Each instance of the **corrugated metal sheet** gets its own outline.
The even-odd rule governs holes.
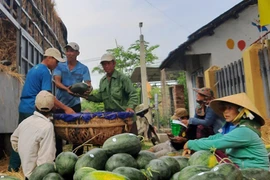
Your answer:
[[[21,86],[18,80],[10,76],[3,72],[0,72],[0,80],[1,78],[0,85],[0,133],[11,133],[14,131],[18,124],[18,106],[21,90]]]

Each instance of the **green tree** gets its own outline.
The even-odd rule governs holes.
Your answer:
[[[140,42],[138,39],[135,43],[131,44],[129,48],[126,51],[123,46],[119,46],[115,48],[111,49],[106,50],[111,53],[115,56],[116,60],[116,69],[121,72],[129,76],[131,76],[132,71],[135,67],[140,65]],[[146,64],[153,64],[154,61],[158,59],[158,57],[154,54],[153,53],[154,50],[160,46],[158,45],[151,46],[148,44],[150,43],[145,41],[145,56]],[[104,72],[101,66],[101,65],[94,67],[92,71],[93,72],[103,73]]]
[[[102,103],[97,103],[85,100],[84,98],[81,104],[82,108],[82,111],[93,112],[103,112],[104,110],[104,104]],[[98,90],[93,90],[92,92],[93,94],[97,94]]]
[[[185,108],[188,109],[189,109],[188,98],[188,93],[186,81],[186,73],[184,71],[181,71],[180,70],[179,75],[177,79],[178,84],[182,85],[184,86],[184,90],[185,104]]]

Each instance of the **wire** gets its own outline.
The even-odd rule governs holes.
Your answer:
[[[191,31],[190,31],[185,27],[184,26],[179,24],[171,18],[165,13],[163,11],[156,7],[151,3],[147,0],[143,0],[146,2],[151,6],[157,10],[170,20],[174,23],[181,28],[182,28],[188,32],[189,33],[191,33]]]

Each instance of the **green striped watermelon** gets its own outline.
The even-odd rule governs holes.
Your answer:
[[[211,168],[217,165],[218,163],[218,162],[214,154],[209,151],[203,150],[199,150],[201,151],[198,151],[191,155],[188,162],[189,162],[190,165],[197,165],[206,166],[210,168]]]
[[[209,171],[207,172],[202,172],[193,176],[187,180],[226,180],[226,176],[222,174],[218,174],[214,172]],[[233,180],[235,179],[231,179],[229,180]]]
[[[111,172],[115,173],[120,174],[125,176],[131,180],[147,180],[147,177],[139,170],[135,168],[131,167],[119,167],[115,169]]]
[[[226,176],[226,180],[242,180],[242,174],[240,170],[240,169],[237,168],[234,164],[230,163],[224,163],[217,165],[211,169],[211,171],[216,173],[218,174],[222,174]]]
[[[188,166],[181,170],[179,174],[178,179],[183,180],[189,180],[189,178],[191,178],[193,176],[202,172],[210,171],[210,168],[206,167],[207,166],[195,165],[192,165]]]
[[[105,170],[109,171],[113,171],[115,169],[119,167],[130,167],[137,168],[138,166],[137,162],[136,161],[130,154],[124,153],[117,153],[119,154],[115,154],[108,159],[105,165]]]
[[[55,161],[55,165],[56,171],[62,176],[66,178],[64,179],[68,179],[68,177],[72,177],[74,173],[74,171],[75,165],[78,159],[78,157],[75,153],[71,152],[62,152],[56,157]]]
[[[140,140],[135,134],[129,133],[123,133],[121,134],[115,135],[107,139],[104,143],[102,147],[102,149],[106,150],[109,156],[119,153],[127,153],[131,155],[136,156],[141,150],[141,144]]]
[[[139,169],[144,169],[145,167],[151,160],[156,159],[156,157],[154,153],[146,150],[143,150],[139,152],[136,158],[136,159],[138,166]]]
[[[81,168],[76,171],[75,172],[73,176],[73,180],[80,180],[87,174],[93,171],[96,171],[96,169],[89,167],[83,167]]]

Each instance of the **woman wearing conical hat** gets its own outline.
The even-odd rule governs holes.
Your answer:
[[[236,94],[213,100],[210,104],[210,106],[216,113],[225,118],[226,122],[222,129],[222,132],[204,139],[194,140],[189,140],[184,146],[184,150],[183,155],[190,154],[191,150],[197,151],[199,150],[203,150],[218,149],[216,150],[225,149],[226,154],[232,162],[236,164],[239,168],[243,169],[248,168],[258,168],[269,169],[269,162],[266,149],[264,144],[261,139],[260,128],[265,123],[263,117],[245,93]]]

